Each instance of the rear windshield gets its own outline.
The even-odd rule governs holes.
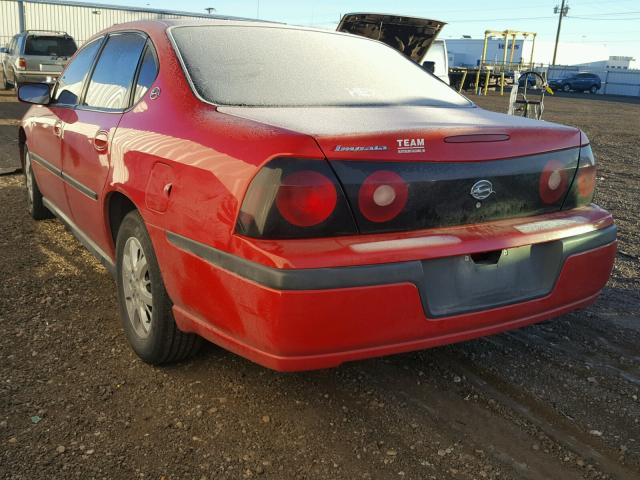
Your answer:
[[[208,25],[177,27],[170,30],[196,90],[208,102],[223,105],[259,106],[350,106],[398,104],[407,105],[470,106],[469,101],[396,51],[380,43],[352,35],[265,26],[235,26]]]
[[[32,35],[27,37],[24,54],[26,55],[45,56],[61,56],[68,57],[73,55],[76,51],[77,47],[74,41],[71,37],[50,36],[34,36]]]

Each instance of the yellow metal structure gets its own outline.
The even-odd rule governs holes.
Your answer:
[[[486,30],[485,34],[482,54],[479,66],[476,72],[475,85],[475,94],[479,94],[480,90],[480,80],[483,69],[486,71],[486,78],[484,88],[484,94],[486,95],[489,80],[491,76],[491,72],[500,73],[500,94],[504,95],[505,77],[505,72],[511,72],[515,70],[528,69],[533,68],[533,56],[535,45],[536,33],[511,30],[498,31]],[[502,37],[505,41],[502,62],[489,65],[486,60],[488,40],[495,37]],[[513,63],[516,41],[521,36],[525,41],[532,37],[532,45],[529,63],[525,63],[521,62],[517,64]],[[509,50],[509,60],[507,63],[507,56]]]

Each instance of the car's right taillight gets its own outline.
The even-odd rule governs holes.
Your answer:
[[[563,209],[569,209],[590,204],[592,202],[594,194],[596,177],[596,162],[590,145],[581,147],[579,157],[579,163],[570,189],[563,205]]]
[[[271,161],[260,170],[251,182],[239,212],[236,229],[237,233],[257,238],[279,239],[284,238],[302,238],[343,235],[357,233],[356,226],[340,184],[331,168],[326,160],[319,160],[288,158],[278,158]]]

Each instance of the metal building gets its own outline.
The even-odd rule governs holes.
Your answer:
[[[13,35],[22,31],[31,29],[64,31],[73,36],[79,46],[96,33],[115,24],[138,20],[151,19],[210,18],[212,15],[185,12],[85,3],[70,1],[40,0],[0,0],[0,46],[8,43]]]

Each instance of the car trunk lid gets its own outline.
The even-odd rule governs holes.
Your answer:
[[[350,13],[343,16],[338,26],[337,31],[349,33],[380,41],[399,51],[417,63],[421,60],[445,24],[444,22],[423,18],[388,14],[366,13]]]

